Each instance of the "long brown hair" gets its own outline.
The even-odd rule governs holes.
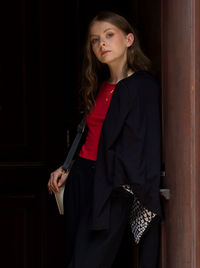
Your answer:
[[[134,41],[132,45],[128,47],[127,54],[127,63],[124,67],[125,77],[129,69],[135,72],[141,70],[149,70],[151,65],[151,61],[145,56],[140,47],[139,41],[136,33],[132,27],[126,19],[118,14],[113,12],[105,11],[100,11],[92,20],[89,25],[86,40],[82,70],[82,79],[80,91],[81,101],[81,110],[86,114],[90,112],[92,108],[95,103],[95,98],[97,93],[98,87],[99,82],[104,79],[108,78],[109,74],[109,70],[107,65],[100,62],[98,60],[94,54],[91,46],[90,37],[90,30],[93,24],[98,21],[105,21],[110,23],[114,25],[120,29],[126,34],[133,33],[134,37]]]

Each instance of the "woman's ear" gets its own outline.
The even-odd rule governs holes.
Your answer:
[[[131,33],[130,32],[127,36],[127,46],[129,47],[133,44],[134,40],[134,35]]]

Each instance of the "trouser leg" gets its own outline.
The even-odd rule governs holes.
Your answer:
[[[157,268],[159,256],[160,240],[160,221],[154,222],[142,239],[139,246],[139,268]]]
[[[65,245],[66,252],[65,254],[66,266],[67,268],[73,256],[74,250],[76,243],[77,232],[79,227],[83,212],[87,211],[88,207],[90,207],[91,202],[91,198],[93,178],[95,167],[95,162],[93,161],[82,158],[77,158],[74,163],[71,170],[68,178],[67,179],[64,195],[64,208],[65,230]]]
[[[94,231],[89,230],[88,223],[88,218],[86,214],[81,221],[78,229],[75,248],[73,257],[71,262],[68,268],[110,268],[113,263],[123,237],[126,228],[128,223],[129,207],[130,209],[131,200],[130,196],[125,194],[115,194],[112,198],[110,217],[110,227],[108,230]]]

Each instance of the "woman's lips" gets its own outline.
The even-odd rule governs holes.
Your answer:
[[[102,51],[101,54],[102,55],[104,55],[108,53],[108,52],[112,52],[108,50],[104,50],[106,51]]]

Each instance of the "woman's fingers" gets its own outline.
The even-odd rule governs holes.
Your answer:
[[[58,181],[62,174],[62,170],[60,168],[55,171],[51,173],[50,178],[48,183],[48,187],[50,191],[54,192],[54,193],[59,191],[58,185]]]
[[[51,173],[50,178],[48,184],[48,189],[50,193],[55,192],[53,193],[59,192],[59,187],[63,185],[67,178],[69,174],[69,171],[63,172],[62,168],[58,168],[57,170]]]
[[[58,186],[58,180],[61,174],[55,173],[53,173],[52,176],[51,183],[51,187],[53,192],[58,192],[59,191]]]
[[[61,187],[65,182],[69,174],[69,171],[65,172],[67,173],[62,174],[62,175],[58,183],[58,187]]]

